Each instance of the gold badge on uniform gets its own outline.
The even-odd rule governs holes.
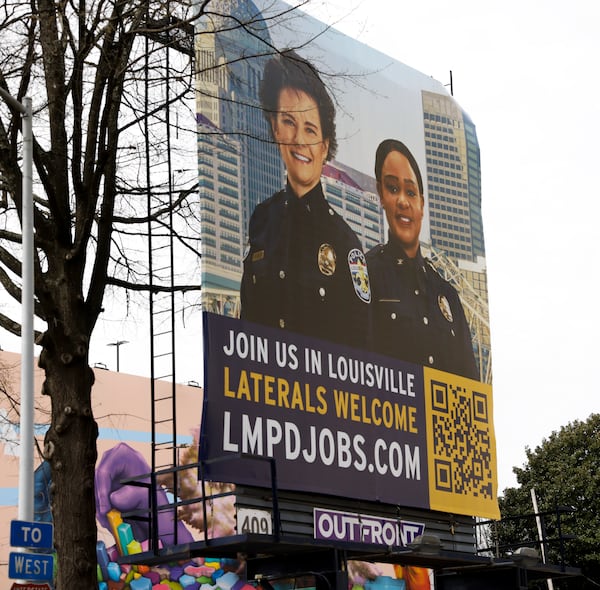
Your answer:
[[[327,276],[333,275],[336,269],[336,255],[334,249],[331,245],[324,243],[319,247],[318,256],[318,266],[321,273]]]
[[[263,259],[264,257],[264,250],[257,250],[259,251],[255,251],[252,255],[252,262],[256,262]]]
[[[438,304],[441,312],[447,321],[453,322],[453,317],[449,302],[444,295],[438,295]]]

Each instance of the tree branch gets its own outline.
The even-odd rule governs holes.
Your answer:
[[[181,285],[170,287],[172,286],[160,286],[154,285],[151,287],[147,284],[131,283],[133,282],[126,281],[113,277],[107,277],[107,285],[115,286],[134,291],[141,292],[166,293],[175,293],[179,292],[182,293],[194,291],[201,291],[201,285]]]

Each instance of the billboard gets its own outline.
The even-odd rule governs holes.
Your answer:
[[[199,179],[202,226],[205,392],[200,445],[200,458],[210,461],[210,477],[218,481],[271,487],[270,469],[218,460],[228,456],[245,455],[274,459],[280,488],[495,519],[498,513],[489,327],[481,214],[479,151],[474,124],[442,84],[280,3],[228,2],[226,12],[250,27],[231,27],[217,17],[201,20],[197,34]]]

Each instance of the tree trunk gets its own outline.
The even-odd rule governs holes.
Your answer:
[[[44,453],[51,466],[52,477],[51,498],[54,526],[54,545],[58,558],[55,590],[97,589],[96,562],[97,529],[95,517],[95,504],[94,481],[97,454],[96,443],[98,428],[92,413],[91,396],[94,374],[88,364],[88,350],[86,338],[79,338],[79,344],[73,344],[74,339],[66,337],[60,328],[52,328],[43,335],[43,350],[38,364],[46,371],[42,392],[52,398],[51,426],[46,435]]]

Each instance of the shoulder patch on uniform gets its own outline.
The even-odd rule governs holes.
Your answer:
[[[371,295],[370,284],[365,256],[363,252],[358,248],[354,248],[348,252],[348,263],[355,291],[355,292],[360,299],[366,303],[371,302]]]

